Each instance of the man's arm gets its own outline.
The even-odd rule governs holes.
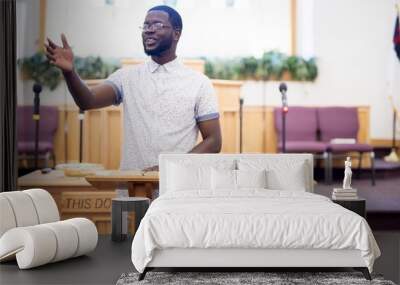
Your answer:
[[[219,153],[221,150],[222,141],[221,136],[221,132],[219,118],[215,119],[199,122],[198,125],[199,129],[203,139],[200,143],[193,148],[189,153]]]
[[[68,73],[63,73],[66,82],[69,90],[73,97],[75,102],[79,107],[80,109],[84,110],[100,108],[109,106],[115,103],[116,99],[116,95],[114,89],[108,84],[101,84],[92,88],[88,88],[88,86],[82,81],[77,73],[73,70]]]
[[[203,121],[198,123],[198,126],[203,139],[200,143],[193,148],[189,153],[220,153],[222,143],[220,126],[219,119],[213,119],[211,120]],[[158,165],[154,165],[156,166],[148,167],[142,171],[159,171]]]
[[[64,34],[62,34],[61,38],[63,46],[59,46],[49,39],[48,40],[48,44],[45,44],[46,50],[46,55],[50,62],[52,64],[60,69],[63,74],[69,90],[80,109],[85,110],[104,107],[111,105],[116,101],[116,96],[114,89],[110,86],[106,84],[102,84],[91,89],[80,79],[79,75],[75,72],[73,64],[74,56],[71,48]]]

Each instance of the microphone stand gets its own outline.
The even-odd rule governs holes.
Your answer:
[[[285,153],[286,151],[286,114],[288,113],[289,109],[287,105],[286,93],[282,93],[282,152]]]
[[[285,153],[286,151],[286,116],[288,112],[288,106],[286,92],[287,92],[287,88],[286,84],[282,83],[279,88],[282,95],[282,139],[282,153]]]
[[[396,151],[396,126],[397,114],[396,110],[394,110],[393,115],[393,125],[392,142],[392,151]]]
[[[282,108],[282,152],[285,153],[286,151],[286,115],[288,111],[288,107],[284,105]]]
[[[38,169],[38,152],[39,152],[38,148],[39,140],[39,132],[40,124],[39,126],[40,118],[40,93],[42,90],[42,88],[40,84],[34,84],[33,88],[34,96],[34,106],[32,119],[35,121],[35,138],[34,147],[35,151],[34,158],[34,165],[35,169]]]
[[[79,111],[78,119],[79,117],[79,129],[80,133],[79,144],[79,162],[82,163],[83,153],[83,128],[84,112],[81,108]]]
[[[244,99],[242,98],[240,98],[239,103],[240,103],[239,116],[240,129],[239,138],[240,138],[239,143],[239,147],[240,153],[242,153],[243,139],[243,107]]]

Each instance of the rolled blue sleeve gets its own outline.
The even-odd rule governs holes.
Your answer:
[[[114,105],[118,105],[123,102],[124,93],[123,92],[123,75],[124,71],[123,69],[119,69],[113,73],[106,79],[104,83],[110,85],[113,89],[115,93],[116,97],[115,100]]]
[[[195,116],[196,122],[200,122],[219,118],[218,101],[214,89],[210,80],[207,77],[200,89],[199,93],[197,97],[196,105],[195,110]]]

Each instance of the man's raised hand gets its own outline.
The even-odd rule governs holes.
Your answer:
[[[64,34],[61,34],[61,38],[63,47],[61,47],[57,45],[52,41],[48,38],[47,39],[48,43],[46,45],[45,43],[46,51],[46,55],[50,62],[52,64],[56,66],[62,70],[62,72],[67,73],[73,70],[73,64],[74,56],[71,48],[67,41],[67,40]]]
[[[116,93],[113,88],[113,87],[108,84],[101,84],[95,87],[89,88],[84,81],[81,80],[78,73],[74,71],[74,56],[71,48],[64,34],[61,35],[62,46],[56,45],[52,40],[48,39],[45,45],[46,55],[51,64],[60,69],[63,73],[65,81],[68,87],[68,89],[74,99],[75,103],[83,110],[87,110],[96,108],[100,108],[112,105],[116,102]]]

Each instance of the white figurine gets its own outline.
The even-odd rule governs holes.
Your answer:
[[[351,160],[348,156],[345,162],[345,167],[343,185],[343,189],[352,189],[351,186],[351,179],[352,175],[351,166]]]

